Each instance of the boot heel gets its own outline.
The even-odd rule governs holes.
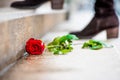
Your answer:
[[[114,38],[118,38],[119,31],[119,27],[117,27],[113,28],[107,29],[107,39]]]
[[[51,0],[51,8],[54,9],[63,9],[64,0]]]

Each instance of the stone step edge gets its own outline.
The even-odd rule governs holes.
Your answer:
[[[0,33],[1,31],[0,35],[2,38],[0,40],[0,52],[1,50],[0,54],[1,58],[0,56],[0,72],[6,67],[10,64],[14,62],[20,58],[25,51],[24,47],[27,40],[32,37],[39,39],[40,39],[41,35],[42,36],[57,24],[61,23],[62,22],[66,19],[66,12],[64,12],[60,13],[48,14],[38,15],[40,14],[36,15],[28,16],[21,18],[10,20],[3,22],[0,23],[0,28],[1,26]]]

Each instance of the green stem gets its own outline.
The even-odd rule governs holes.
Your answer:
[[[51,46],[46,46],[47,48],[58,47],[61,45],[53,45]]]

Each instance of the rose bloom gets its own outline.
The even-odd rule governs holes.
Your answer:
[[[45,48],[45,47],[44,43],[40,40],[34,39],[35,38],[30,38],[26,43],[25,50],[26,48],[26,52],[32,55],[38,55],[42,54]]]

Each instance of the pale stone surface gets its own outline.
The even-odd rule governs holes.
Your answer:
[[[105,38],[106,43],[110,43],[108,44],[113,45],[115,46],[112,48],[106,48],[99,50],[95,51],[87,49],[81,49],[82,44],[87,40],[82,40],[74,42],[77,43],[81,44],[79,45],[74,45],[74,50],[70,53],[67,55],[53,55],[53,54],[46,51],[45,52],[43,55],[38,56],[30,56],[21,60],[17,62],[17,64],[12,67],[4,76],[0,77],[1,80],[22,80],[20,79],[27,80],[120,80],[120,41],[119,39],[115,39],[107,40]],[[56,27],[52,31],[45,35],[42,39],[46,43],[50,42],[53,38],[67,34],[70,31],[75,30],[79,30],[79,24],[77,28],[75,27],[77,26],[72,25],[72,21],[68,22],[66,23],[68,24],[61,24],[60,26]],[[80,24],[81,23],[85,21],[80,20]],[[101,36],[100,34],[99,36]]]
[[[25,44],[28,39],[32,37],[35,38],[39,39],[44,34],[57,24],[65,20],[65,13],[55,13],[57,14],[53,13],[55,14],[43,14],[41,15],[37,14],[39,15],[28,16],[21,18],[10,20],[3,22],[0,23],[0,37],[1,35],[0,41],[0,45],[1,43],[0,48],[0,71],[7,65],[15,61],[23,54],[25,50],[24,51],[25,47]],[[60,15],[62,15],[62,19],[61,17]],[[59,21],[59,17],[60,19]]]
[[[5,75],[1,77],[1,80],[21,80],[21,78],[24,80],[120,80],[120,52],[119,47],[120,49],[119,39],[113,39],[109,40],[105,40],[106,43],[115,46],[112,48],[104,48],[100,50],[97,50],[81,49],[82,44],[87,40],[83,40],[75,41],[74,44],[79,43],[79,45],[74,45],[74,50],[68,54],[66,55],[54,55],[46,50],[43,54],[44,55],[31,56],[33,55],[26,57],[22,58],[22,60],[18,61],[17,64],[12,67]],[[61,23],[61,26],[58,26],[56,27],[44,36],[43,36],[42,40],[47,44],[49,42],[54,38],[58,36],[61,36],[67,34],[69,30],[66,30],[70,27],[64,24],[62,25]],[[71,28],[72,29],[75,27]]]
[[[26,58],[24,58],[18,62],[17,63],[13,68],[8,71],[2,78],[1,76],[1,80],[22,80],[20,79],[27,80],[120,80],[120,54],[117,53],[115,49],[116,48],[103,48],[105,49],[95,51],[86,49],[81,49],[81,45],[75,45],[74,48],[74,50],[70,53],[66,55],[53,55],[52,53],[48,53],[46,50],[43,55],[37,56],[32,56],[32,55]],[[74,43],[82,43],[86,40],[82,41],[78,41]]]
[[[36,9],[19,9],[7,7],[3,8],[0,8],[0,12],[1,10],[0,14],[1,18],[0,16],[0,22],[2,22],[15,19],[27,17],[26,16],[43,15],[52,14],[59,14],[66,13],[66,9],[58,10],[52,10],[51,8],[51,4],[49,0],[48,2],[47,2],[43,4],[39,7]]]

